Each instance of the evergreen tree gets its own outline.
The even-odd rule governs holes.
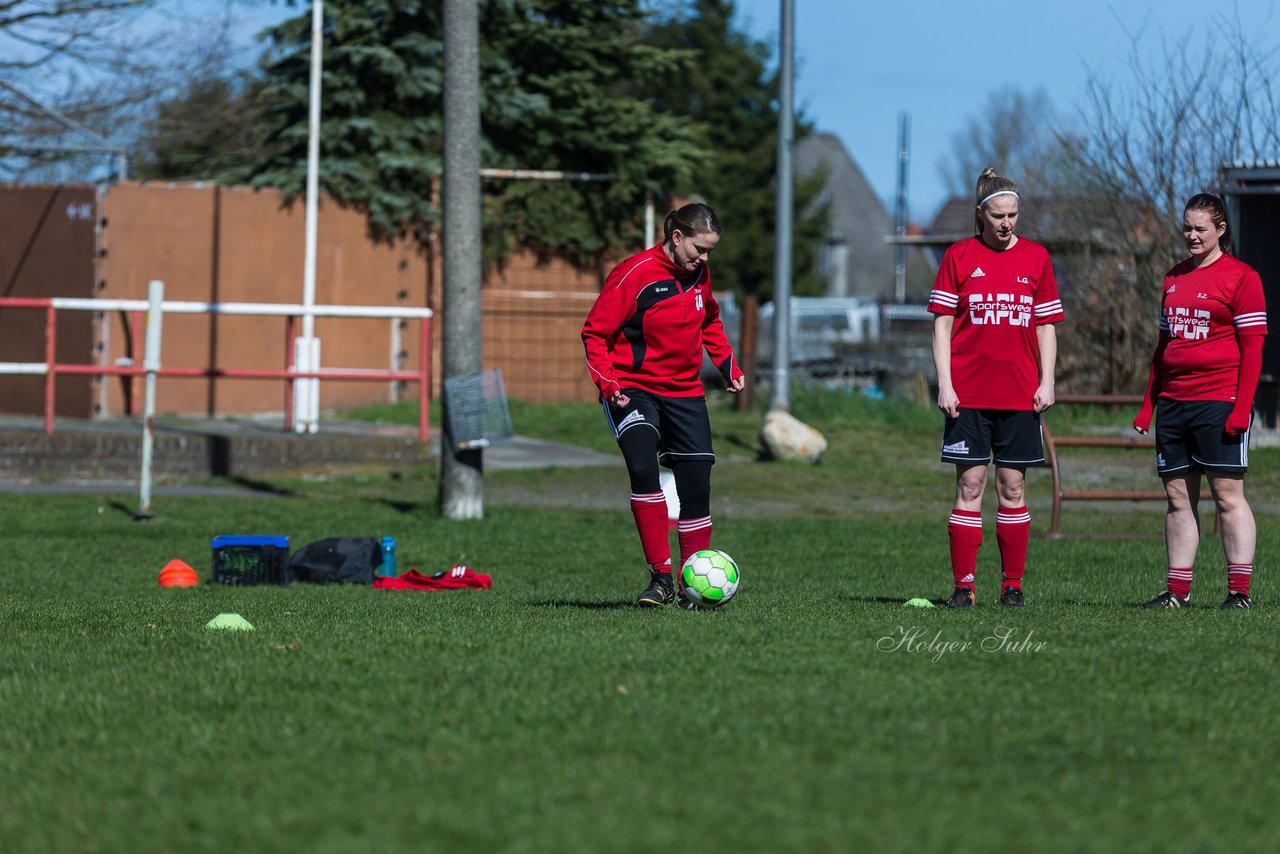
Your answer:
[[[714,254],[715,286],[770,297],[773,287],[779,77],[767,68],[772,52],[769,46],[753,39],[734,28],[735,5],[733,0],[694,0],[670,6],[649,38],[651,45],[690,52],[694,58],[687,74],[662,80],[655,103],[665,112],[701,121],[703,135],[699,140],[709,154],[698,163],[691,183],[678,185],[686,194],[698,194],[715,208],[725,228],[725,238]],[[793,267],[792,294],[822,294],[826,288],[817,271],[818,249],[826,239],[827,207],[816,202],[821,189],[822,175],[797,183],[794,194]],[[800,139],[812,128],[798,116],[795,135]]]
[[[645,42],[646,14],[638,0],[486,0],[481,6],[482,162],[486,167],[608,173],[606,182],[485,181],[486,261],[497,262],[518,246],[559,255],[586,266],[599,264],[605,251],[638,244],[645,193],[684,184],[702,155],[695,141],[698,128],[661,112],[635,88],[632,81],[679,76],[683,54]],[[409,0],[329,0],[325,5],[321,187],[342,203],[366,211],[372,231],[382,237],[412,236],[423,240],[440,215],[432,190],[441,162],[442,28],[440,3]],[[269,33],[274,49],[264,64],[272,141],[280,150],[257,170],[253,182],[298,194],[305,185],[310,28],[309,13],[286,22]]]

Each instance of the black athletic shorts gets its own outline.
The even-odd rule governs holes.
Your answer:
[[[1040,414],[1032,411],[960,408],[958,418],[944,417],[941,462],[963,465],[986,465],[992,461],[993,452],[995,465],[1008,468],[1034,467],[1045,464]]]
[[[606,400],[603,405],[605,418],[617,441],[628,430],[640,429],[653,430],[658,438],[659,463],[668,467],[674,463],[693,460],[715,461],[712,445],[710,422],[704,397],[684,398],[666,397],[642,390],[627,388],[621,390],[631,399],[627,407],[618,407]]]
[[[1223,401],[1180,401],[1159,397],[1156,410],[1156,467],[1160,477],[1172,476],[1194,469],[1217,473],[1246,472],[1248,465],[1248,430],[1240,436],[1228,436],[1223,430],[1235,403]]]

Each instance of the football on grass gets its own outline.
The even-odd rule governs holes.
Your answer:
[[[690,556],[681,568],[680,583],[685,596],[697,606],[711,608],[718,607],[729,601],[738,590],[740,579],[738,567],[729,555],[719,550],[709,549],[696,552]]]

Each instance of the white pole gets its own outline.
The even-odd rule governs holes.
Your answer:
[[[146,330],[143,368],[146,372],[145,386],[141,459],[139,508],[135,515],[137,520],[148,520],[154,515],[151,506],[152,481],[153,441],[157,372],[160,367],[161,337],[164,285],[163,281],[153,280],[149,283],[148,300],[148,316]]]
[[[391,318],[390,339],[389,370],[398,371],[401,367],[401,359],[400,352],[402,344],[401,328],[402,322],[399,318]],[[393,379],[390,383],[389,396],[389,402],[397,402],[400,398],[400,382]]]
[[[644,244],[645,248],[652,247],[656,241],[655,226],[655,209],[652,192],[648,191],[646,195],[644,214]]]
[[[299,370],[314,371],[319,369],[318,361],[312,362],[317,350],[314,342],[314,316],[312,311],[315,301],[318,204],[318,179],[321,103],[323,0],[313,0],[311,28],[311,54],[309,96],[308,148],[305,209],[305,246],[302,337],[295,346],[296,364]],[[315,432],[318,428],[318,380],[304,379],[295,383],[295,428],[297,432]]]

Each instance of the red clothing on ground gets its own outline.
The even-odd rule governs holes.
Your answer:
[[[1039,348],[1035,327],[1062,322],[1064,316],[1049,255],[1042,245],[1020,236],[1011,248],[1000,251],[991,248],[978,236],[951,245],[940,264],[928,305],[930,312],[955,317],[951,341],[951,371],[953,385],[961,408],[1031,411],[1040,379]]]
[[[670,397],[699,397],[704,394],[699,375],[704,348],[727,381],[742,376],[720,321],[718,304],[712,295],[709,268],[705,263],[692,273],[674,266],[661,244],[627,259],[613,269],[587,317],[582,333],[587,363],[592,379],[605,399],[621,388],[635,388]]]
[[[477,573],[465,566],[457,565],[450,570],[432,575],[426,575],[411,569],[396,577],[378,576],[373,583],[373,589],[396,590],[435,590],[458,589],[490,589],[492,584],[490,575]]]

